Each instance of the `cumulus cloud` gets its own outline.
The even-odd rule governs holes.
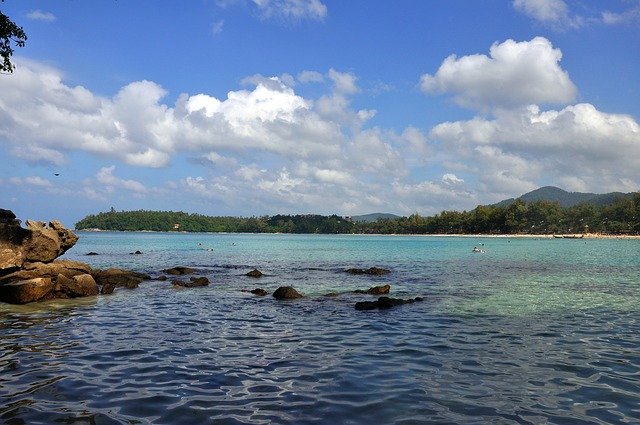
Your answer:
[[[456,103],[462,106],[478,109],[495,108],[508,108],[530,104],[566,104],[575,99],[577,90],[566,71],[559,66],[562,55],[561,50],[553,48],[552,43],[544,37],[536,37],[529,41],[517,42],[513,40],[508,40],[502,43],[494,43],[491,47],[489,56],[478,54],[460,57],[453,55],[446,58],[434,75],[426,74],[422,75],[420,82],[421,89],[427,94],[438,94],[443,93],[452,94]]]
[[[55,15],[49,12],[45,12],[41,10],[37,9],[39,10],[34,10],[30,12],[26,15],[28,19],[32,20],[48,22],[52,22],[56,20],[57,19]]]
[[[517,193],[535,188],[544,179],[561,182],[573,182],[575,186],[590,187],[592,191],[637,190],[640,184],[636,170],[640,168],[640,126],[631,116],[601,112],[590,104],[569,105],[563,109],[542,111],[536,106],[507,111],[499,111],[494,119],[475,118],[467,121],[445,122],[434,127],[430,133],[430,137],[445,144],[450,151],[459,157],[473,159],[479,179],[487,184],[487,191]]]
[[[315,20],[323,20],[327,14],[327,7],[319,0],[252,0],[260,11],[262,16],[267,19],[283,19],[297,21],[306,19]]]

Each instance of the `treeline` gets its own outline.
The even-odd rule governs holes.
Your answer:
[[[373,223],[357,222],[335,215],[328,216],[314,215],[282,215],[255,217],[216,217],[168,211],[111,211],[87,216],[75,225],[76,230],[93,229],[127,231],[164,231],[252,233],[317,233],[326,234],[349,233],[384,234],[550,234],[575,233],[640,234],[640,193],[635,193],[604,207],[586,203],[563,209],[558,202],[544,201],[526,202],[520,199],[507,206],[479,206],[469,212],[445,211],[434,216],[424,217],[417,214],[396,219],[382,219]]]

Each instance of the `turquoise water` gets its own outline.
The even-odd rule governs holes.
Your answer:
[[[640,240],[579,240],[455,237],[120,233],[81,233],[78,244],[64,256],[101,268],[114,266],[146,272],[156,278],[165,267],[192,266],[213,282],[207,288],[173,288],[169,282],[149,281],[134,290],[118,289],[110,296],[18,306],[0,305],[0,421],[12,423],[417,423],[640,423]],[[392,297],[424,297],[426,301],[383,311],[355,311],[353,303],[373,297],[349,294],[326,298],[326,293],[351,291],[389,283]],[[270,292],[283,285],[292,285],[307,297],[291,302],[279,302],[270,297],[257,297],[242,291],[262,286]],[[386,276],[355,276],[344,273],[346,267],[385,267],[392,271]],[[243,276],[255,266],[266,274],[258,280]],[[484,254],[471,253],[472,246],[482,246]],[[129,255],[139,249],[143,255]]]

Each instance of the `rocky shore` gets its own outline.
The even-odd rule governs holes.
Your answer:
[[[149,275],[133,271],[111,268],[105,270],[95,269],[82,262],[58,259],[77,243],[78,237],[70,230],[65,228],[59,221],[43,222],[27,220],[24,228],[11,210],[0,209],[0,302],[19,304],[65,298],[72,298],[110,294],[118,287],[132,289],[144,281],[153,279]],[[188,267],[178,266],[161,271],[176,278],[171,280],[172,287],[192,288],[206,286],[210,283],[207,277],[189,276],[189,280],[181,279],[198,271]],[[382,309],[422,300],[418,297],[411,300],[404,300],[385,297],[381,297],[376,301],[364,301],[356,303],[355,308],[361,310]],[[372,287],[366,290],[358,290],[341,293],[329,293],[326,297],[335,297],[346,293],[366,295],[385,295],[390,293],[390,284]],[[277,288],[272,295],[276,300],[291,300],[305,297],[295,289],[287,286]],[[374,267],[366,269],[348,269],[344,271],[348,274],[378,276],[389,274],[390,270]],[[270,294],[265,289],[257,288],[246,292],[259,296],[264,296]],[[256,279],[264,275],[261,271],[254,269],[244,275]],[[160,281],[168,280],[166,275],[161,275],[152,280]],[[86,255],[99,255],[92,252]]]
[[[77,243],[78,238],[74,233],[55,220],[47,224],[37,221],[27,220],[24,228],[11,210],[0,209],[0,302],[19,304],[63,298],[73,298],[111,293],[118,286],[132,288],[151,277],[135,272],[117,269],[99,270],[81,262],[57,259]]]

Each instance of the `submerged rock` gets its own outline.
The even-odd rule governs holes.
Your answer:
[[[375,286],[370,288],[366,290],[356,290],[352,292],[358,294],[380,295],[388,294],[390,291],[390,285],[386,284],[387,285]]]
[[[408,304],[416,302],[423,301],[423,297],[416,297],[412,299],[404,299],[385,297],[379,297],[377,301],[366,301],[358,302],[354,305],[356,310],[366,310],[383,309],[387,309],[404,304]]]
[[[115,287],[122,287],[130,289],[137,288],[140,283],[146,280],[152,279],[149,275],[141,273],[125,270],[114,268],[110,268],[105,270],[97,270],[92,273],[92,275],[99,286],[109,285]],[[101,292],[104,293],[112,293],[110,292]]]
[[[260,296],[265,296],[269,294],[267,291],[261,288],[258,288],[251,290],[250,293]]]
[[[371,267],[367,269],[355,268],[351,268],[344,271],[347,273],[357,275],[384,275],[390,273],[390,270],[382,268],[375,267]]]
[[[191,274],[196,272],[196,270],[188,267],[178,266],[176,267],[175,267],[163,270],[164,273],[172,275],[182,275]]]
[[[206,286],[210,283],[207,277],[191,277],[189,281],[185,281],[178,279],[172,280],[172,286],[185,287],[189,288],[196,287]]]
[[[262,277],[263,273],[257,269],[253,269],[253,270],[245,274],[247,275],[245,276],[257,278]]]
[[[293,287],[287,286],[285,287],[280,287],[273,293],[273,297],[277,299],[283,300],[284,299],[296,299],[301,298],[304,296],[303,295],[296,291]]]

